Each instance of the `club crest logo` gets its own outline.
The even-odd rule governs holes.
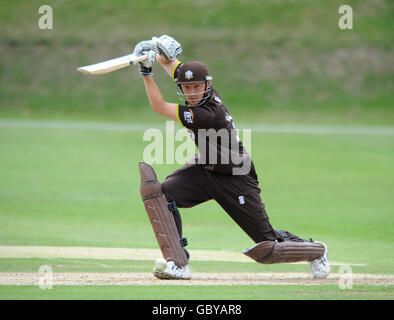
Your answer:
[[[189,80],[193,78],[193,72],[189,70],[185,72],[185,77],[188,81]]]
[[[184,118],[187,124],[188,123],[193,123],[193,113],[188,111],[184,111]]]

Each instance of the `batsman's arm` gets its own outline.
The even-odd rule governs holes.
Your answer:
[[[178,122],[178,105],[174,103],[169,103],[165,101],[151,74],[143,77],[144,81],[145,88],[149,101],[154,112],[161,114]]]
[[[166,59],[162,56],[158,54],[156,55],[156,59],[166,72],[174,79],[174,73],[175,69],[181,62],[176,58],[173,60],[168,60]]]

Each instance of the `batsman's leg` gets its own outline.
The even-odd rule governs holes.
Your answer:
[[[269,264],[278,263],[286,263],[304,261],[311,262],[312,272],[315,277],[326,277],[330,271],[329,265],[327,259],[327,249],[325,245],[321,243],[305,240],[285,230],[274,230],[270,222],[260,197],[260,190],[258,186],[257,176],[253,176],[253,170],[250,175],[242,176],[228,176],[218,175],[214,173],[211,174],[212,180],[211,184],[216,190],[214,198],[231,217],[254,241],[256,245],[248,249],[244,249],[244,253],[259,263]]]
[[[162,184],[162,191],[169,203],[170,210],[173,214],[174,218],[180,237],[182,237],[182,220],[178,208],[190,208],[211,199],[212,198],[208,192],[204,178],[205,173],[201,166],[188,164],[176,170],[165,179]]]
[[[152,167],[145,163],[140,162],[139,166],[141,178],[141,185],[140,189],[142,198],[158,243],[163,256],[167,262],[167,267],[163,270],[158,270],[154,272],[157,277],[165,279],[191,279],[187,256],[182,246],[180,237],[172,215],[168,207],[168,203],[161,190],[161,185],[158,181],[155,173]]]

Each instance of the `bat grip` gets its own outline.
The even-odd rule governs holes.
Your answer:
[[[135,64],[139,62],[145,61],[148,57],[147,55],[144,55],[137,57],[131,60],[130,63],[131,64]]]

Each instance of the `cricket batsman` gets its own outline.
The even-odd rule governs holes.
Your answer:
[[[181,46],[175,39],[166,35],[139,42],[133,50],[136,56],[147,55],[148,59],[139,63],[139,70],[143,77],[146,93],[153,111],[178,122],[188,130],[198,149],[198,154],[185,165],[171,173],[161,184],[157,179],[154,169],[143,161],[139,163],[141,178],[141,196],[165,261],[161,263],[156,263],[153,272],[158,279],[190,279],[189,254],[185,248],[187,241],[182,235],[182,221],[178,208],[189,208],[210,200],[215,200],[243,231],[254,241],[255,245],[244,250],[244,254],[260,263],[267,264],[306,261],[310,262],[313,276],[317,278],[326,278],[330,272],[330,266],[327,257],[327,246],[323,243],[303,239],[285,230],[275,230],[271,225],[260,196],[259,182],[253,162],[238,137],[230,113],[212,86],[213,79],[205,65],[197,61],[181,62],[176,58],[182,51]],[[179,94],[183,102],[179,104],[165,101],[153,77],[152,66],[156,59],[175,82]]]

